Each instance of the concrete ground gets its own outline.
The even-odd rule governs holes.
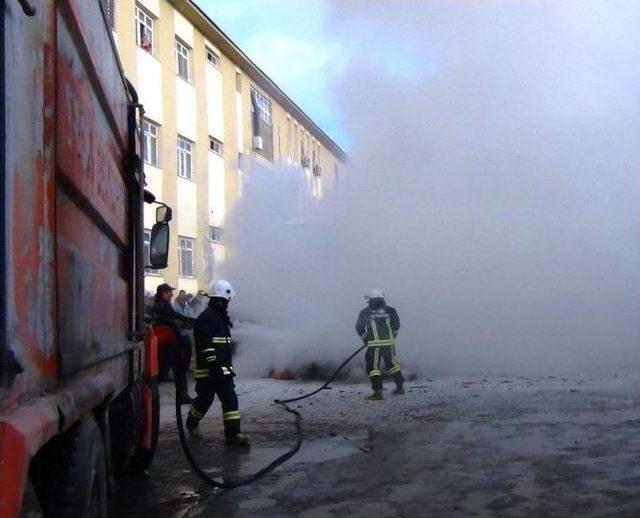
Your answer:
[[[640,379],[624,376],[606,378],[519,378],[515,377],[421,380],[408,383],[406,396],[394,396],[386,389],[384,401],[365,401],[368,385],[341,383],[294,406],[302,412],[306,440],[299,454],[253,485],[225,492],[210,489],[192,473],[180,449],[173,412],[172,386],[162,385],[162,428],[156,458],[145,476],[121,480],[110,511],[113,516],[193,517],[298,516],[302,518],[330,516],[395,517],[485,516],[534,517],[595,516],[640,517]],[[291,397],[315,388],[317,384],[292,381],[237,379],[244,429],[253,439],[250,451],[239,451],[223,446],[219,406],[217,401],[202,425],[208,439],[192,449],[210,475],[231,477],[256,471],[294,443],[292,417],[270,402],[276,397]]]

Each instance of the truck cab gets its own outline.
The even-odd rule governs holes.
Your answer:
[[[3,27],[0,95],[2,99],[0,162],[4,170],[0,184],[0,291],[4,296],[0,319],[0,516],[18,516],[28,503],[46,516],[106,515],[106,489],[118,472],[141,470],[150,464],[158,434],[157,343],[143,324],[144,267],[165,268],[169,239],[170,209],[160,204],[152,236],[150,257],[143,257],[143,203],[155,201],[153,195],[145,191],[138,124],[144,110],[124,75],[101,2],[94,0],[7,0],[0,11]]]

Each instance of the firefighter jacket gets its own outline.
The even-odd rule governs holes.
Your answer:
[[[229,321],[226,314],[216,311],[208,306],[198,317],[194,326],[194,335],[196,355],[196,363],[195,378],[199,379],[211,377],[216,378],[230,378],[235,376],[232,364],[231,338]]]
[[[394,345],[394,340],[398,333],[400,326],[400,321],[397,313],[395,309],[384,304],[378,307],[368,307],[362,310],[359,315],[355,327],[357,332],[365,343],[370,347]]]

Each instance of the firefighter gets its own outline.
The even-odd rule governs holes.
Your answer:
[[[400,321],[396,310],[386,304],[384,292],[380,289],[372,289],[366,299],[369,305],[361,311],[356,322],[356,331],[367,346],[365,357],[366,365],[366,370],[371,382],[373,393],[366,399],[373,400],[382,400],[382,374],[380,368],[382,358],[387,369],[386,374],[391,375],[395,381],[396,387],[393,394],[400,395],[405,393],[403,377],[400,364],[396,361],[395,352],[395,339],[400,327]]]
[[[235,375],[232,364],[231,338],[230,329],[232,325],[227,312],[228,303],[234,295],[234,290],[230,283],[224,280],[214,281],[209,291],[209,305],[199,316],[194,327],[194,332],[197,368],[195,372],[197,397],[191,407],[186,424],[191,437],[196,440],[201,440],[203,436],[198,424],[210,407],[216,394],[221,401],[226,444],[233,445],[248,445],[249,438],[240,432],[240,414],[238,408],[238,400],[233,379]]]

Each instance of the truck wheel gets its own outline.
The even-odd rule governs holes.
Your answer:
[[[143,415],[146,422],[150,422],[150,443],[148,447],[143,445],[139,446],[132,460],[132,464],[135,471],[142,471],[149,467],[152,462],[155,452],[159,435],[160,421],[160,405],[159,390],[157,378],[150,379],[147,386],[143,390],[142,399]],[[150,420],[147,420],[147,413],[150,412]]]
[[[64,518],[106,517],[107,507],[107,479],[105,455],[103,437],[94,417],[91,415],[84,418],[74,425],[63,435],[60,466],[56,484],[56,488],[53,492],[49,516]]]

